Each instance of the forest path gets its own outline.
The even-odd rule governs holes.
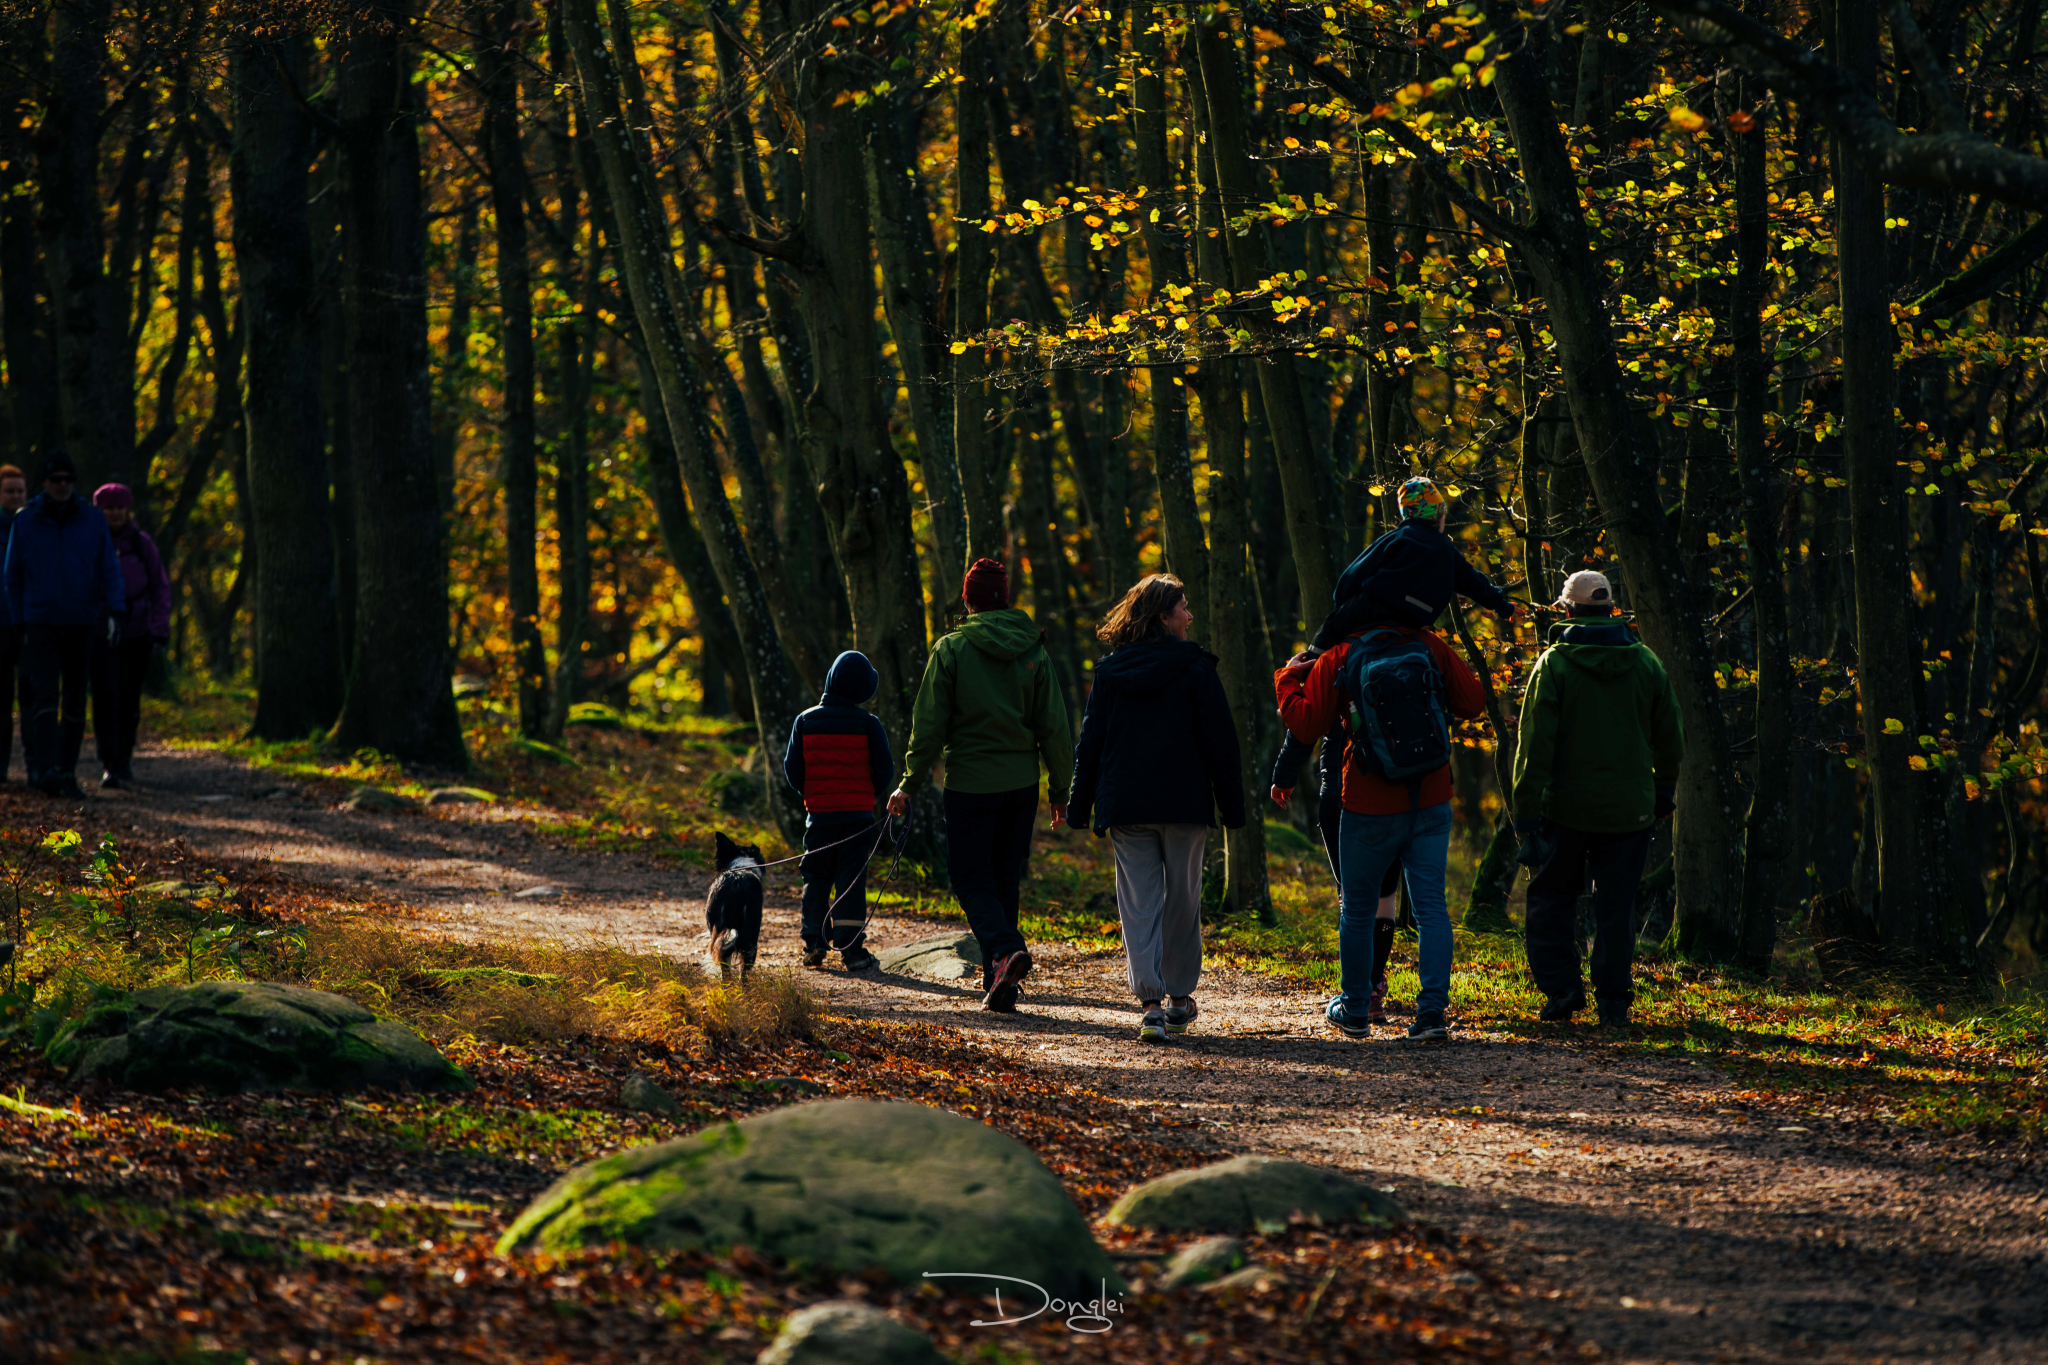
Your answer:
[[[840,1013],[951,1026],[999,1052],[1087,1083],[1129,1107],[1129,1127],[1209,1154],[1284,1154],[1372,1172],[1419,1218],[1493,1243],[1493,1268],[1532,1296],[1558,1295],[1533,1316],[1596,1346],[1601,1359],[1637,1362],[2042,1362],[2048,1353],[2048,1193],[2041,1170],[1983,1157],[1972,1141],[1820,1116],[1797,1118],[1746,1103],[1712,1064],[1606,1046],[1586,1029],[1535,1041],[1467,1027],[1448,1045],[1410,1045],[1391,1027],[1369,1042],[1347,1042],[1320,1024],[1321,998],[1285,981],[1223,965],[1205,970],[1195,1031],[1169,1047],[1139,1045],[1120,954],[1042,944],[1018,1016],[982,1013],[976,992],[922,979],[800,969],[794,867],[772,874],[761,965],[804,974]],[[136,764],[143,786],[52,811],[51,822],[180,838],[199,859],[268,860],[283,875],[417,911],[440,932],[567,938],[596,934],[638,949],[701,955],[703,874],[621,854],[564,849],[534,835],[536,812],[496,805],[384,816],[338,811],[218,753],[147,746]],[[878,948],[961,928],[961,920],[881,911],[871,921]],[[559,888],[543,899],[515,895],[536,885]]]

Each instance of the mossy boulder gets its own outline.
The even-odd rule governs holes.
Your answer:
[[[481,788],[461,786],[434,789],[429,793],[427,805],[434,806],[495,803],[498,799],[495,794]]]
[[[878,956],[882,969],[887,972],[911,975],[939,981],[956,981],[980,976],[983,966],[983,957],[977,941],[972,934],[953,933],[929,937],[882,951]]]
[[[853,1273],[877,1268],[905,1283],[920,1283],[926,1274],[964,1277],[934,1281],[946,1288],[978,1293],[992,1282],[966,1276],[1003,1275],[1025,1278],[1055,1296],[1092,1297],[1123,1282],[1058,1179],[1022,1142],[973,1119],[914,1103],[833,1099],[800,1105],[709,1128],[687,1138],[628,1150],[570,1171],[534,1201],[499,1241],[499,1254],[528,1250],[559,1254],[616,1241],[654,1249],[721,1251],[740,1244],[789,1263]]]
[[[364,786],[355,790],[341,804],[342,809],[352,811],[382,813],[416,810],[420,808],[418,801],[399,793],[372,786]]]
[[[673,1116],[681,1113],[683,1107],[669,1092],[644,1073],[634,1072],[627,1077],[621,1086],[619,1099],[622,1106],[629,1110]]]
[[[403,1024],[377,1018],[355,1002],[328,992],[270,983],[211,981],[146,989],[98,1007],[58,1032],[46,1052],[51,1063],[70,1069],[73,1082],[101,1080],[125,1089],[150,1090],[199,1086],[222,1092],[294,1090],[349,1091],[375,1087],[393,1090],[448,1091],[473,1089],[471,1078]]]
[[[1219,1279],[1246,1266],[1247,1258],[1244,1244],[1235,1237],[1219,1235],[1202,1239],[1187,1246],[1174,1256],[1160,1276],[1158,1284],[1161,1289],[1168,1289],[1202,1284]]]
[[[1247,1232],[1281,1230],[1296,1214],[1325,1223],[1365,1223],[1387,1226],[1405,1217],[1397,1204],[1377,1188],[1346,1172],[1301,1162],[1245,1155],[1210,1166],[1173,1173],[1134,1187],[1118,1200],[1106,1217],[1111,1224],[1164,1231]]]
[[[949,1365],[925,1334],[900,1322],[877,1308],[851,1300],[816,1304],[792,1315],[773,1344],[758,1357],[757,1365]]]

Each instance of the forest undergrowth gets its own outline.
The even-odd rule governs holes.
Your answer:
[[[1525,1360],[1580,1350],[1521,1320],[1523,1285],[1493,1268],[1486,1245],[1419,1225],[1337,1236],[1306,1225],[1257,1238],[1260,1259],[1289,1267],[1284,1285],[1240,1295],[1132,1294],[1124,1310],[1142,1328],[1091,1341],[1054,1323],[996,1331],[971,1326],[981,1306],[883,1284],[795,1272],[751,1257],[594,1252],[562,1262],[493,1256],[494,1238],[559,1171],[609,1152],[818,1095],[881,1095],[943,1106],[996,1124],[1036,1149],[1092,1217],[1132,1182],[1204,1159],[1175,1140],[1180,1118],[1143,1122],[1081,1080],[991,1054],[952,1029],[832,1018],[801,983],[765,972],[738,988],[685,964],[601,944],[461,943],[414,930],[361,902],[244,866],[210,869],[146,838],[94,845],[42,827],[49,809],[8,793],[0,801],[8,848],[0,911],[20,911],[0,1061],[0,1222],[0,1353],[27,1361],[631,1360],[652,1349],[704,1360],[748,1361],[801,1304],[853,1294],[900,1312],[962,1360],[1138,1359],[1167,1345],[1187,1359]],[[1602,1051],[1680,1052],[1727,1069],[1750,1104],[2033,1141],[2048,1120],[2038,999],[1927,1002],[1887,991],[1837,992],[1821,981],[1793,923],[1770,978],[1748,978],[1646,949],[1638,965],[1636,1025]],[[35,1046],[102,992],[204,977],[281,979],[341,992],[420,1030],[479,1083],[461,1096],[145,1096],[70,1088]],[[544,838],[675,856],[705,827],[770,829],[723,805],[717,775],[744,770],[745,749],[692,726],[640,727],[572,726],[566,763],[499,756],[480,732],[475,782],[505,801],[548,806]],[[1275,838],[1273,923],[1214,922],[1210,950],[1224,961],[1321,989],[1333,980],[1334,894],[1313,850]],[[1118,942],[1110,864],[1099,840],[1041,833],[1027,895],[1027,933],[1110,950]],[[259,748],[237,739],[237,698],[185,709],[178,739],[227,749],[335,799],[366,781],[423,794],[440,780],[362,755],[336,760],[311,745]],[[1452,1009],[1464,1030],[1547,1038],[1513,937],[1460,932]],[[682,1104],[673,1119],[623,1109],[618,1086],[634,1070],[650,1074]],[[940,917],[956,913],[944,891],[906,872],[877,890],[884,901]],[[1164,1245],[1101,1230],[1140,1283]],[[1413,996],[1412,939],[1404,934],[1391,994]],[[1453,886],[1467,885],[1476,850],[1458,841]]]

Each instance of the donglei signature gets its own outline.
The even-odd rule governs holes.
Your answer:
[[[1124,1313],[1119,1296],[1109,1294],[1102,1280],[1099,1298],[1091,1300],[1068,1300],[1053,1295],[1036,1283],[1013,1276],[974,1272],[924,1272],[924,1278],[972,1278],[1004,1282],[1025,1287],[1040,1298],[1040,1304],[1029,1311],[990,1320],[974,1320],[969,1325],[977,1327],[1007,1326],[1023,1322],[1049,1312],[1064,1319],[1066,1327],[1075,1332],[1100,1333],[1110,1331],[1114,1324],[1108,1315]],[[1005,1313],[1000,1287],[994,1290],[998,1315]]]

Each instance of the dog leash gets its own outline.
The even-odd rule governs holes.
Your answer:
[[[888,837],[890,826],[900,818],[886,815],[877,825],[875,843],[858,871],[828,907],[825,919],[826,942],[830,945],[833,928],[838,927],[836,912],[839,906],[855,888],[863,885],[867,870],[878,853],[884,839]],[[907,841],[909,819],[907,815],[902,817],[895,841],[896,860],[892,860],[890,876],[894,876],[894,870]],[[851,942],[837,948],[842,954],[860,946],[864,942],[867,921],[865,917],[856,923],[858,931]]]

